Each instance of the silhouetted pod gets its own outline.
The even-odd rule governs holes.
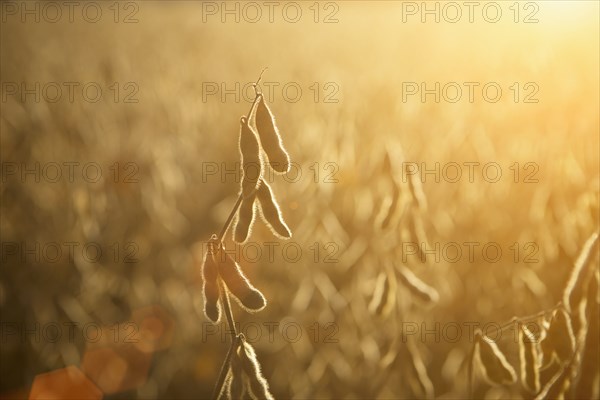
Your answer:
[[[241,361],[243,369],[248,379],[249,386],[254,398],[262,400],[269,400],[274,399],[272,395],[269,391],[268,383],[261,373],[260,367],[256,355],[252,346],[244,340],[238,351]]]
[[[288,154],[284,148],[281,138],[274,116],[266,103],[263,94],[258,94],[259,98],[255,117],[256,125],[262,146],[269,160],[269,164],[274,171],[281,174],[288,172],[290,167],[290,159]]]
[[[252,285],[245,276],[236,262],[224,250],[223,246],[217,255],[219,273],[231,294],[237,299],[241,306],[250,311],[258,311],[262,309],[266,306],[266,301],[261,292]]]
[[[246,386],[242,366],[242,361],[239,354],[239,350],[242,345],[241,342],[234,351],[231,360],[230,374],[230,378],[228,384],[228,393],[230,399],[243,399],[245,395],[246,391]]]
[[[247,239],[251,230],[255,217],[255,204],[256,194],[254,193],[249,196],[244,198],[243,197],[238,213],[237,220],[234,232],[234,240],[238,243],[244,243]]]
[[[278,205],[269,185],[263,180],[261,180],[257,192],[257,197],[259,201],[262,215],[264,220],[271,229],[273,233],[283,238],[287,239],[291,237],[291,233],[288,227],[285,223]]]
[[[488,338],[483,336],[478,332],[476,334],[476,338],[479,345],[479,352],[480,360],[486,375],[490,382],[501,385],[505,385],[514,383],[516,379],[516,373],[513,367],[509,364],[504,355],[499,349],[495,342]]]
[[[203,283],[204,311],[207,318],[215,323],[219,321],[220,313],[219,297],[218,268],[217,261],[214,254],[217,252],[218,244],[216,241],[216,236],[214,235],[208,243],[208,249],[205,255],[202,267]]]
[[[242,193],[244,197],[250,196],[255,190],[262,175],[262,168],[259,143],[255,133],[249,125],[246,117],[241,117],[240,122],[240,135],[239,146],[241,155],[243,175],[242,182]]]

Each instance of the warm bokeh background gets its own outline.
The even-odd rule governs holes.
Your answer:
[[[236,164],[239,117],[248,112],[249,101],[209,96],[203,102],[203,83],[252,83],[265,66],[264,82],[279,82],[272,104],[288,151],[303,173],[296,183],[277,177],[272,185],[302,256],[295,264],[285,260],[279,249],[272,262],[264,255],[257,263],[242,259],[241,265],[270,302],[265,310],[252,316],[233,306],[241,324],[260,323],[262,336],[253,343],[276,398],[412,398],[433,394],[407,365],[422,362],[437,397],[464,398],[467,392],[466,359],[472,345],[465,324],[501,323],[552,308],[559,300],[573,262],[588,236],[598,229],[599,152],[599,3],[593,1],[537,2],[539,23],[515,23],[509,2],[499,2],[505,15],[498,24],[487,23],[477,11],[474,22],[421,22],[416,15],[403,22],[401,1],[320,3],[320,20],[337,8],[337,23],[314,23],[311,3],[302,3],[303,16],[299,23],[285,22],[278,8],[271,24],[265,14],[258,24],[210,16],[203,23],[202,2],[138,2],[137,23],[115,23],[109,2],[99,3],[104,13],[99,23],[86,23],[76,11],[75,22],[24,22],[4,9],[0,43],[2,93],[1,132],[2,181],[0,306],[2,325],[0,393],[27,396],[36,375],[76,365],[110,398],[202,398],[210,395],[230,339],[212,334],[202,311],[198,260],[203,242],[220,229],[239,191],[234,178],[202,175],[208,163]],[[498,162],[504,174],[498,183],[487,183],[477,168],[474,182],[468,182],[466,167],[459,183],[429,178],[422,184],[429,208],[420,216],[429,243],[497,242],[505,252],[500,262],[489,263],[477,252],[474,260],[420,262],[414,255],[403,262],[401,241],[408,228],[404,219],[396,218],[388,229],[381,229],[381,214],[392,194],[383,167],[386,149],[395,155],[401,146],[404,159],[433,168],[436,162]],[[440,294],[436,304],[421,303],[399,284],[396,305],[379,316],[369,310],[378,277],[392,264],[405,264]],[[481,82],[497,82],[504,91],[499,103],[486,103],[478,89],[473,104],[465,96],[455,104],[412,96],[402,102],[403,82]],[[67,82],[97,82],[105,90],[101,102],[85,102],[77,89],[73,103],[64,95],[56,104],[10,95],[6,83]],[[34,166],[35,162],[97,162],[104,175],[96,184],[84,181],[78,168],[72,183],[65,177],[56,183],[8,174],[6,164]],[[403,326],[425,322],[428,330],[454,322],[466,329],[457,341],[416,336],[408,352],[401,339]],[[6,243],[21,243],[20,251],[53,243],[79,242],[73,259],[64,253],[56,263],[24,253],[14,257]],[[477,380],[476,397],[523,397],[519,385],[494,387]],[[302,337],[292,344],[277,327],[271,343],[265,323],[303,326]],[[527,81],[538,85],[537,103],[515,102],[509,87],[519,81],[523,100]],[[80,253],[85,243],[99,243],[104,253],[98,262],[87,262]],[[295,81],[304,91],[299,102],[286,101],[279,88]],[[120,101],[136,84],[138,103],[115,102],[109,86],[118,81]],[[87,324],[104,327],[102,341],[95,343],[80,329]],[[252,236],[253,243],[277,240],[259,223]],[[53,344],[42,330],[54,323],[61,325],[62,338]],[[528,161],[538,166],[537,183],[523,183]],[[524,263],[528,242],[537,244],[536,263]],[[137,182],[123,182],[128,162],[135,166]],[[328,162],[335,166],[337,183],[325,183]],[[503,348],[516,365],[510,331]],[[336,103],[324,103],[324,96],[337,86]],[[518,162],[522,173],[516,184],[510,166]],[[516,263],[509,247],[516,242],[522,251]],[[323,262],[329,250],[338,247],[334,263]],[[109,167],[120,163],[118,183]],[[70,339],[65,323],[77,324]],[[136,263],[122,262],[134,250]],[[74,368],[57,372],[78,377]],[[133,10],[122,5],[120,19]],[[318,82],[318,102],[310,87]],[[125,339],[133,331],[137,344]],[[321,249],[315,261],[314,243]],[[320,172],[315,184],[314,163]]]

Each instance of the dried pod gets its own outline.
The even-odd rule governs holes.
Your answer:
[[[220,316],[219,293],[219,286],[218,277],[219,275],[217,261],[215,257],[218,247],[216,235],[213,235],[208,243],[208,249],[205,255],[202,266],[203,284],[204,312],[207,318],[215,323],[218,322]]]
[[[258,94],[259,98],[255,117],[256,125],[262,146],[269,160],[269,164],[274,171],[282,174],[288,172],[290,167],[290,158],[283,146],[281,138],[275,119],[266,103],[263,94]]]
[[[284,221],[278,205],[270,187],[264,180],[261,180],[257,192],[257,197],[260,203],[261,215],[274,234],[282,238],[287,239],[291,237],[291,233]]]
[[[259,311],[266,306],[266,300],[260,291],[253,286],[245,276],[239,266],[225,251],[224,245],[217,252],[216,257],[218,264],[218,269],[220,276],[230,292],[238,301],[240,305],[248,311]]]
[[[538,341],[530,330],[524,325],[520,325],[519,330],[519,352],[521,381],[525,389],[532,393],[537,393],[540,389],[540,377],[539,373],[540,363]]]
[[[396,283],[393,274],[388,271],[382,272],[378,276],[373,297],[369,306],[371,312],[376,315],[387,315],[393,307],[396,296]]]
[[[255,219],[255,205],[256,193],[254,193],[249,196],[243,198],[238,212],[237,217],[236,225],[234,231],[234,240],[238,243],[244,243],[248,237]]]
[[[427,257],[423,249],[424,248],[430,248],[428,239],[425,230],[421,216],[413,210],[409,213],[408,224],[408,229],[410,233],[411,241],[418,243],[417,249],[418,255],[422,262],[427,262]]]
[[[439,294],[436,290],[425,283],[421,280],[410,270],[404,266],[400,265],[397,269],[399,273],[399,277],[404,286],[408,288],[411,294],[426,303],[430,303],[437,302],[439,298]]]
[[[541,343],[544,361],[545,364],[549,363],[552,359],[556,359],[561,365],[569,361],[575,348],[575,337],[573,331],[571,320],[568,313],[564,309],[560,308],[553,312],[552,318],[544,338]]]
[[[580,373],[574,398],[598,398],[598,357],[600,344],[598,339],[600,336],[599,303],[598,298],[599,293],[598,286],[598,270],[596,270],[596,275],[591,281],[588,287],[587,299],[585,307],[586,329],[584,346],[581,355]],[[597,371],[592,374],[591,371]]]
[[[246,391],[246,382],[247,380],[244,374],[242,366],[242,361],[238,352],[241,344],[236,348],[231,358],[230,377],[227,388],[228,390],[229,399],[233,400],[242,399],[244,398]]]
[[[479,348],[479,356],[482,367],[488,380],[492,383],[502,385],[513,384],[516,380],[516,373],[513,367],[509,364],[504,355],[500,350],[494,341],[487,337],[484,337],[480,332],[476,332],[476,337]]]
[[[552,377],[538,394],[535,398],[535,400],[552,400],[562,398],[564,398],[564,395],[570,386],[570,372],[571,368],[565,366]]]
[[[598,233],[593,233],[587,240],[578,257],[571,272],[569,280],[563,294],[563,302],[568,311],[572,311],[576,309],[585,296],[585,291],[594,272],[594,259],[598,256],[599,246]]]
[[[409,367],[418,384],[420,394],[419,397],[431,399],[435,397],[434,386],[427,372],[427,369],[418,349],[412,340],[408,340],[407,343],[408,355],[410,359]]]
[[[240,122],[240,136],[239,145],[241,156],[243,173],[242,182],[242,193],[244,197],[250,196],[255,190],[262,176],[262,167],[259,144],[256,135],[250,126],[246,117],[241,117]]]
[[[381,224],[381,229],[386,229],[390,224],[397,210],[400,197],[400,189],[398,185],[392,182],[392,195],[390,204],[385,216]]]
[[[412,197],[416,203],[418,209],[422,212],[427,212],[427,200],[423,191],[420,173],[414,174],[407,171],[408,166],[412,164],[417,165],[413,163],[406,163],[405,166],[405,172],[408,177],[409,188]]]
[[[242,368],[248,380],[250,391],[252,398],[261,400],[274,399],[272,395],[269,391],[268,383],[263,376],[254,350],[252,346],[243,339],[240,346],[238,349],[238,354],[240,358]]]

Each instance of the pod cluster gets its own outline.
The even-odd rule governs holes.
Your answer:
[[[238,211],[233,236],[236,243],[244,243],[249,237],[255,218],[258,209],[263,220],[276,237],[286,239],[291,237],[291,232],[284,220],[279,206],[271,188],[263,178],[265,164],[276,174],[282,174],[288,172],[290,167],[290,158],[282,143],[281,136],[274,117],[262,94],[257,95],[255,112],[251,112],[249,118],[242,117],[240,121],[240,136],[239,145],[242,162],[242,176],[241,189],[242,201]],[[263,164],[263,160],[269,160]],[[252,116],[254,121],[252,126]]]
[[[220,243],[214,234],[208,243],[208,247],[203,264],[202,270],[203,278],[204,310],[206,317],[215,323],[219,321],[221,312],[219,301],[223,290],[227,289],[230,294],[234,297],[241,307],[250,312],[254,312],[262,310],[266,305],[266,301],[261,292],[252,285],[244,274],[238,263],[226,252],[224,244]]]
[[[274,398],[270,392],[268,383],[263,375],[253,347],[244,339],[244,335],[240,334],[238,343],[233,353],[226,383],[226,389],[228,393],[228,398],[233,399],[241,399],[249,397],[253,399],[270,400]]]

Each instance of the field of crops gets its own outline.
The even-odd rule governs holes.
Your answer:
[[[599,4],[593,1],[463,2],[342,1],[338,2],[92,2],[76,5],[60,2],[3,2],[0,30],[1,140],[0,398],[209,399],[225,362],[224,395],[305,399],[322,398],[599,398],[598,322],[600,149],[599,92]],[[257,89],[274,116],[291,165],[284,175],[262,168],[292,238],[275,235],[258,215],[244,244],[234,242],[235,218],[221,245],[267,302],[263,310],[247,313],[232,296],[231,309],[241,347],[228,356],[232,340],[223,302],[236,290],[220,281],[220,320],[215,325],[206,317],[203,266],[212,233],[219,234],[237,200],[244,177],[239,148],[240,117],[249,115]],[[260,365],[243,363],[249,345]]]

